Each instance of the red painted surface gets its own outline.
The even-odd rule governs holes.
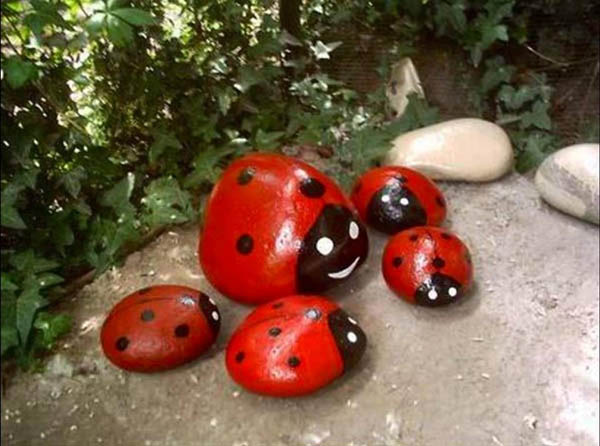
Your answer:
[[[390,239],[385,248],[382,260],[382,269],[383,275],[389,287],[401,297],[412,303],[424,303],[417,301],[416,294],[418,288],[432,279],[433,274],[442,274],[454,280],[459,285],[456,296],[449,296],[448,301],[441,300],[428,302],[424,304],[433,306],[460,299],[468,290],[472,283],[473,275],[473,268],[469,251],[463,242],[454,234],[443,228],[431,227],[417,227],[399,233]],[[440,261],[436,267],[435,258],[442,259],[443,267]]]
[[[226,364],[229,374],[238,384],[253,392],[273,396],[283,397],[304,395],[316,391],[342,375],[346,365],[357,362],[363,354],[367,339],[354,320],[346,315],[335,303],[318,296],[302,296],[296,295],[279,299],[261,306],[252,312],[235,331],[230,340],[226,354]],[[332,331],[332,314],[339,315],[337,326],[340,330]],[[345,342],[346,355],[341,353],[340,342]],[[354,343],[349,343],[347,339],[352,339]]]
[[[196,290],[187,287],[171,285],[159,285],[136,291],[123,299],[112,309],[104,323],[101,332],[101,343],[105,354],[112,363],[123,369],[138,372],[153,372],[172,368],[196,358],[208,349],[216,339],[220,325],[220,315],[216,306],[207,296]]]
[[[360,177],[353,188],[351,198],[364,222],[369,222],[368,208],[373,196],[391,181],[393,182],[397,177],[403,177],[405,180],[403,187],[411,191],[417,198],[426,215],[426,221],[421,224],[435,227],[440,224],[446,217],[446,202],[443,194],[433,181],[416,171],[408,168],[396,166],[389,166],[377,168],[370,170]]]
[[[256,304],[298,292],[297,273],[297,261],[304,238],[327,204],[340,205],[356,213],[352,204],[334,182],[316,169],[301,161],[283,156],[268,154],[252,154],[235,161],[229,166],[213,189],[206,207],[205,219],[199,242],[199,260],[207,279],[224,295],[243,303]],[[318,180],[325,189],[317,198],[304,195],[301,191],[302,181],[310,178]],[[247,233],[252,239],[251,251],[241,255],[237,248],[240,238]]]

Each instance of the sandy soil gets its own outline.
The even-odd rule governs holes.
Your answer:
[[[476,272],[476,287],[470,298],[455,306],[433,309],[413,307],[391,295],[382,278],[379,265],[385,237],[371,233],[372,251],[367,264],[349,281],[329,294],[358,319],[370,340],[364,360],[352,373],[312,396],[286,400],[249,395],[228,378],[224,365],[224,350],[230,333],[250,310],[217,294],[203,277],[196,258],[197,230],[189,227],[166,233],[142,250],[130,255],[123,266],[107,272],[63,305],[74,315],[76,330],[61,343],[43,375],[17,374],[8,384],[2,403],[2,445],[126,445],[281,446],[290,445],[407,446],[485,445],[500,446],[590,446],[598,444],[598,378],[599,228],[564,215],[543,204],[530,181],[516,174],[491,184],[442,184],[451,210],[446,226],[457,232],[471,248]],[[184,284],[204,290],[218,302],[224,320],[219,340],[210,352],[195,362],[168,372],[151,375],[125,373],[112,366],[103,356],[99,344],[99,327],[110,308],[125,295],[141,287],[160,283]]]

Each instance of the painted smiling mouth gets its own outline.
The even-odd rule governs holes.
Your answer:
[[[342,270],[332,273],[328,273],[328,277],[335,279],[343,279],[349,276],[353,271],[357,265],[360,259],[360,257],[356,257],[356,259],[346,268]]]

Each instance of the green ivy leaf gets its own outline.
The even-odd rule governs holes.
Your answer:
[[[149,149],[149,161],[154,164],[164,152],[165,150],[169,149],[180,150],[182,146],[178,139],[177,139],[173,133],[156,132],[154,136],[154,141]]]
[[[59,179],[58,184],[63,184],[65,188],[73,198],[77,198],[81,189],[81,182],[87,178],[87,174],[83,166],[77,166],[71,171],[66,173]]]
[[[67,219],[63,219],[52,227],[52,238],[53,242],[57,249],[64,258],[65,255],[65,247],[70,246],[74,243],[74,234],[69,224],[66,220]]]
[[[27,227],[25,223],[21,217],[17,209],[11,204],[2,200],[0,207],[0,224],[5,227],[15,229],[26,229]]]
[[[552,125],[550,117],[548,113],[549,103],[545,102],[541,100],[539,100],[534,103],[531,111],[526,112],[522,114],[521,121],[521,128],[536,127],[540,129],[547,130],[551,130]]]
[[[95,12],[85,23],[85,27],[89,33],[94,34],[98,34],[106,26],[107,14],[103,12]]]
[[[72,318],[65,314],[52,314],[44,311],[40,311],[35,318],[34,327],[39,330],[40,330],[42,335],[41,342],[45,349],[51,349],[55,344],[56,340],[70,331],[72,326]]]
[[[511,132],[511,138],[518,149],[518,153],[516,165],[516,169],[520,172],[525,172],[537,166],[552,152],[557,148],[556,138],[549,134],[537,131],[531,132]]]
[[[39,293],[39,288],[35,285],[29,283],[17,299],[16,306],[16,325],[22,344],[26,346],[36,312],[48,304],[48,303]]]
[[[333,42],[328,44],[324,44],[323,42],[319,40],[313,45],[311,45],[311,49],[313,52],[317,60],[326,59],[330,59],[330,53],[342,44],[342,42]]]
[[[503,85],[499,92],[497,97],[500,102],[503,103],[506,108],[510,110],[518,110],[526,103],[534,99],[538,96],[538,91],[534,87],[527,85],[520,86],[517,90],[511,85]]]
[[[259,128],[255,137],[255,145],[257,149],[264,150],[272,150],[276,148],[280,145],[278,142],[286,133],[282,131],[266,132]]]
[[[58,267],[59,263],[58,262],[41,257],[36,256],[33,250],[31,249],[25,251],[19,252],[11,256],[8,263],[28,276],[33,274],[47,271]]]
[[[465,32],[467,25],[467,20],[464,12],[465,6],[463,2],[455,2],[451,4],[440,2],[436,11],[434,18],[437,25],[437,30],[440,35],[444,35],[448,26],[449,26],[456,31],[461,34]]]
[[[155,227],[167,224],[179,224],[189,221],[194,218],[194,211],[191,202],[191,197],[189,193],[181,189],[177,181],[173,178],[161,178],[152,182],[146,189],[146,196],[141,200],[148,212],[146,220],[150,227]]]
[[[480,89],[482,94],[486,94],[490,91],[500,86],[501,84],[510,82],[511,79],[516,70],[516,67],[506,64],[501,56],[491,59],[486,61],[486,70],[481,80]]]
[[[64,281],[62,277],[56,274],[52,273],[44,273],[35,277],[37,281],[39,289],[49,287],[55,285]]]
[[[264,75],[258,70],[253,67],[244,65],[240,69],[240,73],[238,81],[234,86],[238,90],[243,93],[247,92],[251,87],[264,81]]]
[[[35,79],[37,76],[37,67],[32,63],[22,59],[18,56],[14,56],[7,58],[3,65],[3,69],[8,83],[13,89],[17,89],[21,87],[31,80]]]
[[[131,206],[129,201],[135,184],[135,175],[130,172],[114,186],[103,194],[100,203],[104,206],[113,208],[115,212],[119,215],[130,210]]]
[[[11,348],[19,345],[19,341],[18,332],[16,326],[16,299],[14,293],[3,288],[0,303],[0,314],[1,326],[0,324],[1,355]],[[1,281],[4,282],[4,276]]]
[[[199,186],[205,183],[213,183],[217,181],[222,171],[222,166],[220,166],[224,158],[236,152],[238,148],[234,147],[228,147],[216,148],[208,148],[201,152],[194,160],[194,170],[184,179],[183,186],[187,189]]]
[[[9,273],[1,272],[0,275],[0,290],[5,291],[14,291],[18,290],[18,286],[11,280],[11,276]]]
[[[106,19],[107,28],[108,34],[109,39],[116,45],[122,47],[132,42],[134,37],[133,30],[132,26],[120,19],[112,15],[108,15]]]
[[[132,25],[137,26],[150,25],[155,23],[154,17],[147,12],[139,9],[133,8],[120,8],[111,10],[110,13],[118,17],[124,21]]]

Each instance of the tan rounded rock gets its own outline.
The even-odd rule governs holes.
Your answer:
[[[464,118],[443,122],[403,134],[393,141],[393,146],[384,159],[384,164],[404,166],[417,170],[433,179],[477,182],[494,180],[504,175],[511,169],[513,161],[513,151],[507,134],[500,126],[484,120],[472,118]]]
[[[599,205],[600,197],[600,144],[578,144],[566,147],[556,152],[544,160],[536,173],[535,181],[537,189],[544,200],[561,211],[596,224],[600,221],[600,209]]]

